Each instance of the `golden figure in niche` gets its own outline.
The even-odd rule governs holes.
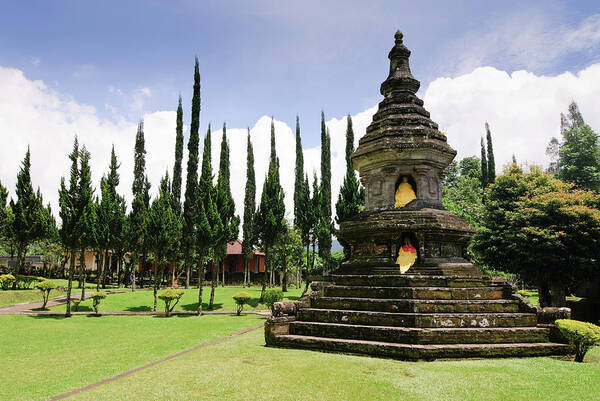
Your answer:
[[[416,248],[412,245],[408,236],[404,237],[404,244],[400,247],[397,259],[395,263],[399,265],[400,273],[403,274],[416,262],[417,256],[417,252]]]
[[[395,194],[395,208],[401,208],[413,200],[416,199],[416,195],[413,189],[406,176],[403,176]]]

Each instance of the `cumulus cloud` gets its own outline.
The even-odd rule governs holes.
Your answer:
[[[600,64],[594,64],[574,74],[569,72],[555,76],[538,76],[526,71],[517,71],[510,74],[491,67],[478,68],[467,74],[451,78],[438,78],[429,85],[424,94],[425,106],[448,137],[448,141],[459,153],[459,157],[479,154],[479,138],[484,132],[485,120],[491,124],[498,171],[515,154],[518,160],[546,164],[545,147],[551,137],[559,135],[559,117],[571,100],[577,101],[588,123],[597,130],[600,125],[600,115],[595,99],[600,90]],[[28,143],[32,153],[32,178],[35,186],[40,186],[46,201],[50,201],[57,215],[57,192],[61,176],[67,176],[69,171],[68,158],[74,135],[92,152],[92,180],[97,187],[101,176],[107,169],[112,143],[122,165],[120,191],[130,201],[133,175],[133,149],[137,122],[119,116],[112,120],[100,118],[94,108],[80,103],[46,86],[43,82],[29,80],[17,69],[0,67],[0,134],[2,138],[0,153],[0,179],[13,195],[16,176]],[[144,115],[147,156],[147,173],[153,185],[151,194],[156,194],[156,187],[167,169],[171,172],[174,159],[175,111],[158,111]],[[280,173],[289,219],[292,215],[295,157],[295,137],[292,127],[275,118],[276,147],[281,169]],[[231,185],[237,213],[242,216],[246,171],[246,128],[227,128],[227,139],[230,145]],[[345,171],[345,143],[346,117],[342,116],[325,121],[331,133],[332,167],[332,204],[336,201]],[[254,144],[258,202],[267,170],[270,147],[270,117],[262,116],[251,128],[251,138]],[[356,145],[370,123],[376,110],[376,106],[352,116]],[[304,148],[305,169],[312,182],[313,172],[320,173],[320,147]],[[212,163],[215,176],[218,169],[222,129],[213,126],[212,147]],[[184,147],[184,182],[187,151]]]
[[[560,135],[560,113],[566,111],[569,103],[574,100],[578,103],[585,119],[596,131],[600,126],[600,115],[596,96],[600,90],[600,64],[594,64],[574,74],[569,72],[554,76],[539,76],[527,71],[516,71],[510,74],[491,67],[481,67],[467,74],[452,78],[438,78],[429,85],[424,96],[425,106],[431,113],[432,119],[440,125],[440,129],[447,134],[449,143],[458,151],[458,157],[480,154],[480,137],[485,134],[484,123],[489,122],[492,131],[497,170],[510,160],[513,153],[519,161],[546,165],[548,161],[545,155],[545,148],[552,137]]]

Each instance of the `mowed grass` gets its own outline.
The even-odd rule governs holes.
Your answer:
[[[444,400],[476,401],[487,400],[500,401],[513,400],[576,401],[597,400],[600,393],[600,349],[592,350],[586,364],[551,358],[465,360],[422,362],[407,362],[376,358],[301,350],[269,348],[264,346],[263,330],[256,330],[217,345],[202,349],[76,396],[76,400],[238,400],[242,401],[253,400],[421,400],[425,401]]]
[[[143,312],[152,311],[153,305],[153,292],[145,290],[141,291],[110,294],[100,303],[100,311],[109,312]],[[251,287],[240,287],[228,286],[215,288],[215,297],[213,311],[236,311],[236,305],[232,297],[236,292],[243,291],[250,293],[253,297],[249,305],[244,306],[244,310],[264,310],[269,308],[263,304],[259,304],[258,301],[260,297],[261,287],[257,286]],[[198,288],[185,290],[184,294],[174,310],[177,311],[196,311],[198,303]],[[297,300],[300,296],[303,289],[290,288],[284,295],[284,299]],[[203,287],[203,310],[208,310],[208,305],[210,297],[210,287]],[[92,311],[92,301],[88,299],[80,304],[79,311]],[[164,302],[158,298],[157,311],[164,311]],[[53,311],[57,311],[61,312],[65,310],[65,305],[59,305],[50,309]]]
[[[5,306],[27,302],[42,302],[42,296],[40,291],[35,289],[27,289],[25,290],[0,290],[0,307]],[[59,291],[53,289],[50,294],[50,298],[57,297],[67,293]]]
[[[264,318],[254,315],[241,316],[225,315],[173,317],[169,318],[148,316],[114,316],[94,317],[78,316],[70,318],[34,317],[23,315],[0,315],[0,384],[0,400],[42,400],[102,380],[192,347],[263,322]],[[195,372],[200,376],[205,372]]]

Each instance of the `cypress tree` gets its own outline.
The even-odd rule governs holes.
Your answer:
[[[59,202],[60,208],[59,215],[62,221],[61,227],[59,233],[63,247],[70,253],[69,261],[68,280],[66,299],[66,317],[71,316],[71,300],[72,284],[75,267],[75,257],[79,244],[75,229],[77,221],[77,212],[76,203],[77,187],[79,180],[79,170],[78,166],[79,154],[79,147],[77,137],[75,137],[72,151],[69,156],[71,162],[69,186],[70,187],[66,188],[64,176],[61,180],[59,195]]]
[[[242,253],[244,257],[244,285],[249,284],[249,274],[248,270],[250,261],[253,255],[254,246],[256,242],[256,236],[254,222],[254,217],[256,210],[256,188],[254,164],[254,157],[253,148],[250,135],[250,130],[248,127],[247,140],[247,158],[246,181],[244,201],[243,235],[242,248]]]
[[[171,196],[173,204],[173,209],[177,215],[181,215],[181,194],[182,172],[183,144],[183,119],[182,100],[180,95],[179,97],[176,118],[176,131],[175,154],[175,161],[173,171],[173,179],[171,189],[172,193]]]
[[[0,181],[0,246],[7,238],[8,230],[7,225],[8,227],[8,215],[7,206],[8,192],[7,188],[3,186]]]
[[[188,158],[185,197],[183,212],[183,231],[182,235],[184,252],[183,252],[186,277],[185,288],[189,288],[195,233],[195,226],[197,219],[197,205],[198,191],[197,184],[198,180],[199,140],[200,93],[200,77],[198,60],[196,56],[195,62],[194,81],[192,103],[192,110],[190,132],[190,137],[188,143]]]
[[[96,216],[94,204],[94,191],[91,181],[90,154],[84,146],[80,150],[80,154],[79,159],[80,163],[79,174],[79,182],[77,188],[76,206],[77,208],[77,220],[75,226],[75,232],[79,239],[80,272],[80,279],[82,291],[81,294],[81,300],[85,300],[85,285],[86,275],[85,252],[89,247],[95,247],[97,238],[96,227]]]
[[[133,196],[131,213],[129,217],[129,239],[131,242],[131,248],[134,253],[137,253],[143,274],[145,266],[146,252],[145,243],[145,235],[144,224],[148,207],[148,199],[149,185],[145,176],[145,157],[146,153],[145,146],[144,131],[143,120],[138,124],[134,152],[134,179],[132,185],[132,192]],[[133,276],[132,291],[135,291],[135,274],[137,269],[133,269]]]
[[[338,198],[336,205],[336,222],[339,223],[352,217],[357,214],[364,203],[362,192],[351,161],[351,156],[354,151],[354,136],[351,117],[348,114],[347,119],[346,144],[346,174]]]
[[[485,123],[487,142],[487,171],[488,175],[487,184],[493,184],[495,181],[495,163],[492,142],[491,131],[487,122]]]
[[[304,166],[303,151],[301,141],[299,119],[296,115],[296,152],[295,173],[294,196],[294,225],[299,226],[299,216],[302,212],[301,207],[301,202],[300,198],[303,196],[302,191],[303,191],[304,177]]]
[[[488,169],[487,171],[488,166],[486,154],[485,144],[482,136],[481,141],[481,183],[482,189],[486,188],[488,184]]]
[[[216,190],[216,205],[223,228],[220,236],[215,238],[214,254],[215,258],[213,266],[211,293],[209,308],[213,308],[214,292],[217,282],[217,276],[219,267],[225,259],[227,248],[227,243],[237,239],[239,231],[239,217],[235,215],[235,204],[231,195],[230,182],[230,172],[229,149],[226,134],[226,126],[224,122],[223,126],[219,169]],[[223,285],[225,275],[223,265]]]
[[[331,226],[332,219],[331,200],[331,166],[330,137],[328,129],[325,124],[323,111],[321,114],[321,185],[320,194],[321,198],[320,211],[320,218],[318,239],[319,245],[319,255],[323,260],[323,265],[327,271],[330,259],[332,241],[331,236],[332,227]]]
[[[11,199],[10,203],[10,207],[14,216],[11,229],[12,241],[15,243],[17,251],[17,263],[14,273],[15,277],[19,274],[24,266],[25,256],[31,243],[43,237],[44,233],[44,227],[40,219],[40,215],[42,212],[43,204],[39,194],[36,195],[33,189],[30,172],[31,165],[30,156],[30,151],[28,146],[22,165],[18,174],[15,193],[17,198],[16,202]]]
[[[263,185],[260,204],[256,216],[256,228],[261,246],[265,253],[266,265],[272,265],[272,254],[271,249],[276,240],[277,236],[285,232],[286,226],[284,219],[285,215],[284,194],[279,178],[279,162],[275,148],[275,135],[274,122],[272,118],[271,125],[271,151],[267,175]],[[267,269],[265,266],[260,300],[262,302],[266,286],[267,274]]]

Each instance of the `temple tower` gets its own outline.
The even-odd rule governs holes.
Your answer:
[[[457,152],[448,145],[445,135],[438,130],[438,125],[430,119],[430,114],[423,106],[423,101],[415,95],[421,84],[411,74],[409,63],[410,50],[404,45],[402,32],[396,31],[395,44],[389,53],[390,65],[389,75],[381,85],[380,91],[384,98],[352,157],[353,166],[359,172],[361,181],[365,189],[365,211],[340,225],[337,237],[345,248],[347,258],[343,264],[344,271],[362,273],[369,270],[377,272],[398,270],[397,257],[403,245],[409,243],[417,250],[417,257],[411,273],[478,274],[478,270],[465,259],[466,247],[474,231],[465,220],[445,210],[442,205],[442,181],[444,169],[451,163]],[[412,200],[406,204],[397,203],[403,197]]]

